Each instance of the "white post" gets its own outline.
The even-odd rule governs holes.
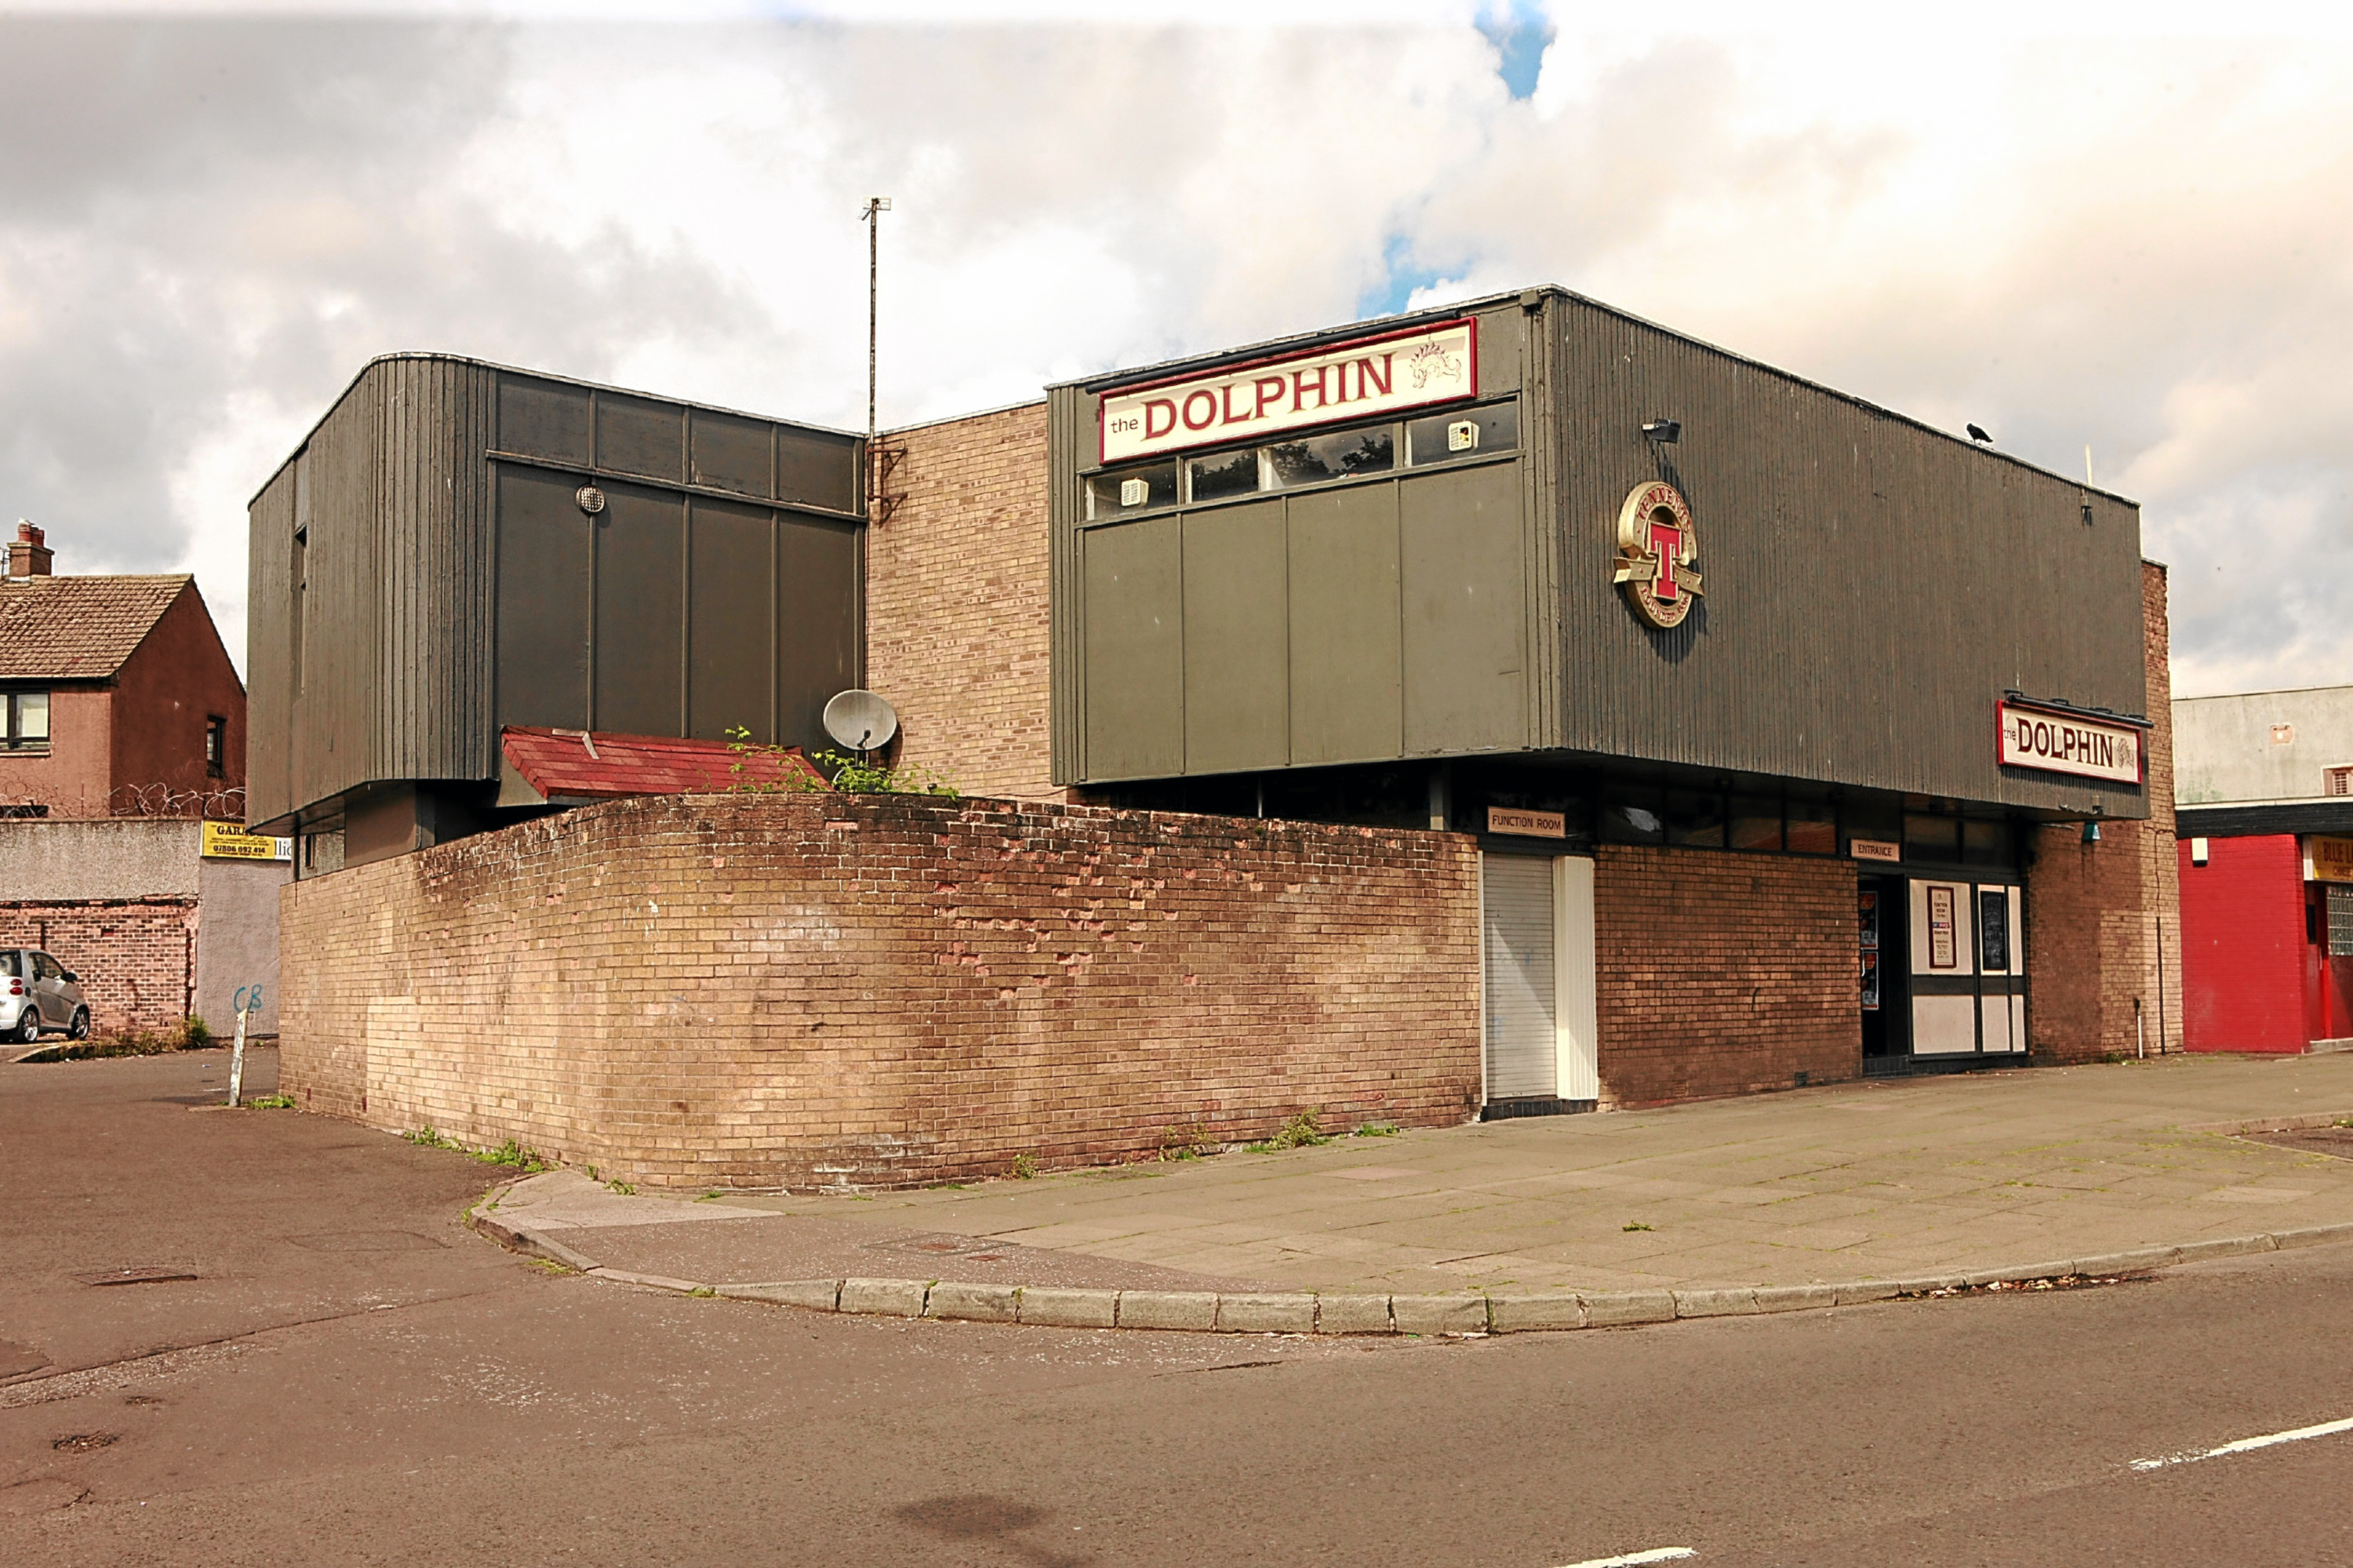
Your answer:
[[[232,1109],[239,1105],[247,1034],[248,1008],[241,1006],[238,1011],[232,1051],[227,1105]]]

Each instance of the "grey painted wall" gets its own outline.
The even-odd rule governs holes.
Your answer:
[[[202,862],[199,882],[201,896],[195,986],[195,1011],[220,1038],[228,1039],[234,1028],[238,991],[258,989],[260,1004],[248,1019],[248,1034],[275,1034],[278,1031],[279,952],[278,901],[280,889],[291,878],[289,863],[208,860]]]
[[[2182,806],[2304,800],[2325,796],[2327,768],[2353,766],[2353,685],[2175,700],[2172,705],[2178,804]],[[2274,739],[2274,726],[2288,728],[2287,738]]]
[[[12,900],[58,901],[198,895],[201,823],[181,819],[123,819],[90,821],[15,821],[0,822],[0,896]]]

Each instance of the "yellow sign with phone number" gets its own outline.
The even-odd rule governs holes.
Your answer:
[[[202,856],[211,858],[264,861],[290,861],[292,857],[292,839],[248,834],[237,824],[206,821],[202,825]]]

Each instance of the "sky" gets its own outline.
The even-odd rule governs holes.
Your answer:
[[[1973,421],[2024,457],[2140,501],[2146,554],[2170,565],[2176,694],[2353,683],[2353,26],[2331,8],[2079,5],[1603,6],[1540,0],[848,2],[128,5],[0,0],[0,517],[40,522],[66,572],[194,570],[234,653],[243,656],[246,503],[371,355],[441,350],[844,428],[864,427],[866,197],[883,194],[880,404],[885,426],[1029,400],[1047,382],[1537,282],[1553,282],[1954,431]]]

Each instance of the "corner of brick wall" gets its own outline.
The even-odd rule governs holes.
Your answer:
[[[1024,1153],[1047,1165],[1112,1160],[1157,1150],[1173,1128],[1224,1141],[1264,1137],[1297,1110],[1319,1110],[1327,1124],[1446,1125],[1475,1115],[1479,1085],[1478,875],[1470,841],[1451,835],[974,800],[723,796],[649,798],[592,807],[288,886],[282,906],[281,1084],[302,1106],[400,1131],[428,1124],[473,1146],[517,1142],[634,1181],[667,1186],[885,1186],[1001,1173]]]
[[[1599,1067],[1603,1105],[1620,1108],[1794,1086],[1801,1072],[1811,1085],[1853,1079],[1862,1073],[1860,997],[1856,973],[1856,870],[1845,861],[1606,845],[1597,850],[1596,913]]]
[[[899,761],[928,769],[969,794],[997,798],[1060,800],[1064,795],[1051,783],[1049,470],[1045,405],[1039,403],[888,433],[885,443],[902,453],[884,487],[894,500],[888,519],[869,528],[867,538],[868,683],[892,702],[903,721]]]
[[[2142,563],[2146,712],[2153,723],[2146,745],[2150,815],[2145,821],[2105,821],[2100,843],[2086,845],[2076,824],[2053,824],[2034,831],[2025,880],[2030,1049],[2036,1057],[2053,1062],[2092,1061],[2116,1055],[2183,1049],[2179,877],[2175,833],[2167,581],[2163,566]]]

